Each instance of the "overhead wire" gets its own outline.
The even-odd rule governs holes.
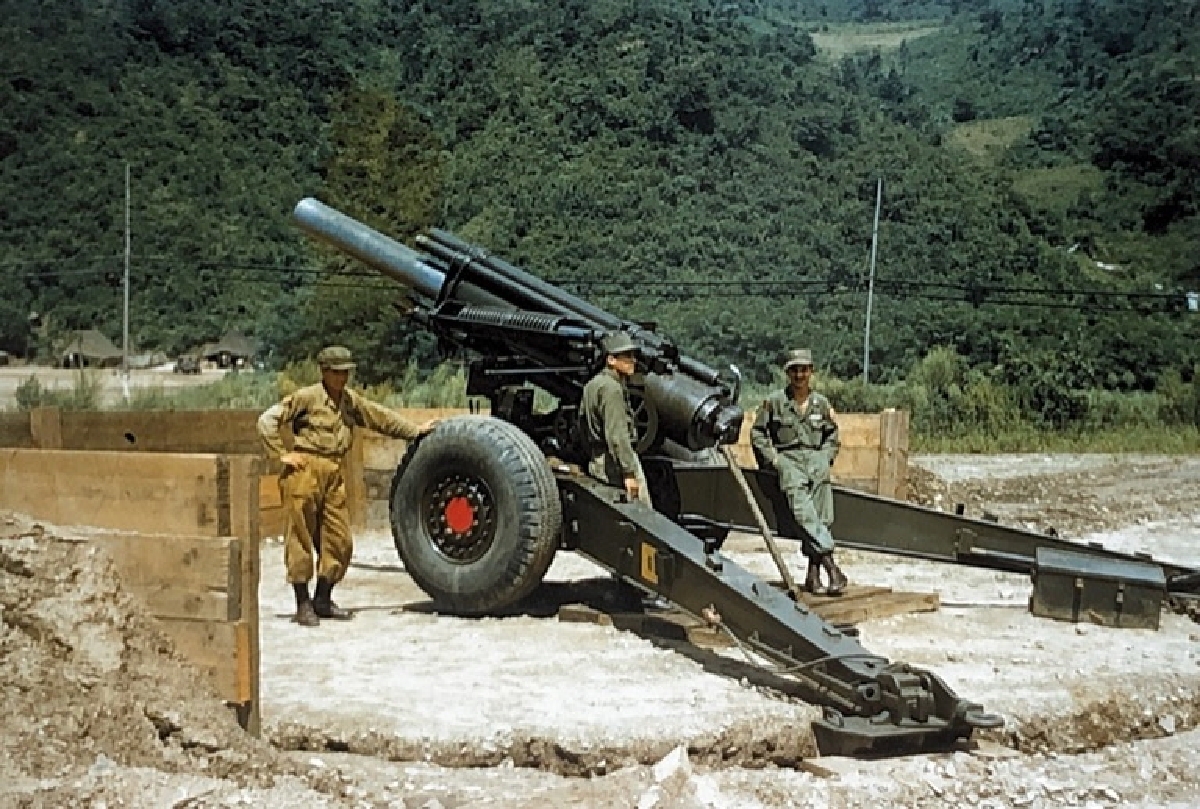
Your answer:
[[[1116,312],[1177,311],[1186,307],[1184,292],[1139,292],[1114,290],[1001,285],[966,282],[876,278],[876,292],[881,295],[939,303],[959,303],[974,306],[1000,306]],[[624,297],[650,290],[663,299],[785,297],[795,297],[819,291],[822,296],[860,295],[863,291],[861,279],[800,277],[685,280],[660,279],[597,279],[545,278],[546,282],[570,289],[592,291],[602,295]],[[349,267],[333,269],[319,265],[247,259],[181,260],[170,255],[137,256],[136,263],[185,263],[196,270],[222,272],[226,280],[268,286],[298,287],[316,285],[343,289],[396,290],[398,285],[370,269]],[[85,257],[0,260],[0,268],[53,266],[57,268],[11,273],[28,281],[111,276],[124,258],[116,254]],[[63,270],[56,266],[70,262],[103,265]],[[147,273],[135,272],[143,282]],[[1124,301],[1104,305],[1101,301]]]

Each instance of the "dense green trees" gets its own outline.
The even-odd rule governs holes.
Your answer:
[[[0,185],[0,347],[25,353],[32,344],[28,312],[49,313],[56,328],[97,325],[118,334],[125,161],[133,164],[133,335],[139,346],[181,350],[236,325],[266,339],[276,360],[295,359],[334,337],[370,357],[369,374],[394,377],[434,353],[394,312],[395,286],[305,241],[287,221],[293,203],[311,193],[399,239],[438,224],[627,317],[656,322],[701,357],[736,362],[764,383],[784,348],[809,343],[832,372],[861,374],[866,275],[875,181],[886,180],[871,351],[873,379],[897,380],[934,346],[947,346],[991,381],[1014,375],[1048,380],[1039,407],[1050,423],[1072,407],[1051,394],[1055,385],[1150,389],[1169,371],[1191,380],[1196,327],[1174,297],[1200,274],[1194,45],[1184,35],[1196,12],[1184,3],[968,1],[954,3],[443,0],[436,2],[302,0],[286,5],[214,0],[122,0],[101,4],[0,0]],[[899,53],[866,53],[831,65],[805,31],[816,24],[930,17],[946,21],[941,33],[908,43]],[[1009,115],[1029,116],[1029,137],[988,162],[949,145],[955,125]],[[1080,259],[1083,254],[1121,269],[1106,271]]]

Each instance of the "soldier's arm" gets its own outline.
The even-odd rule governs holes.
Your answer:
[[[295,395],[289,395],[262,413],[257,421],[257,431],[269,457],[273,459],[278,459],[286,452],[280,432],[281,424],[290,423],[296,414],[297,402]]]
[[[620,466],[623,476],[627,478],[636,476],[637,460],[631,441],[632,426],[629,422],[624,397],[620,389],[615,386],[605,386],[600,393],[599,400],[604,426],[604,436],[607,447]]]
[[[757,411],[756,419],[751,431],[751,440],[752,446],[761,459],[769,465],[774,466],[778,457],[778,453],[773,444],[769,429],[771,413],[769,400],[765,400]]]
[[[837,415],[830,403],[826,400],[825,404],[827,425],[824,431],[823,447],[828,450],[830,466],[832,466],[840,450],[840,436],[839,427],[836,420]]]
[[[355,402],[362,421],[361,426],[373,431],[390,437],[411,440],[422,434],[424,425],[419,425],[387,407],[371,401],[363,396],[355,394]]]

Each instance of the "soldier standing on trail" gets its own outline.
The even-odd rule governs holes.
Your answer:
[[[348,620],[353,614],[338,607],[331,597],[333,587],[341,581],[349,567],[353,546],[349,525],[343,459],[351,444],[353,426],[362,427],[391,437],[411,440],[432,430],[437,421],[417,425],[345,386],[355,365],[349,349],[331,345],[317,355],[323,381],[298,390],[264,412],[258,420],[258,431],[271,458],[278,458],[283,466],[280,483],[285,516],[285,563],[288,580],[294,587],[297,609],[294,620],[304,626],[317,626],[320,618]],[[294,449],[286,453],[280,434],[280,425],[288,423],[294,436]],[[314,573],[314,550],[316,555],[317,588],[310,600],[308,585]]]
[[[588,382],[583,391],[580,418],[583,436],[589,457],[587,472],[594,478],[624,489],[631,501],[639,501],[649,506],[651,500],[643,469],[634,448],[636,434],[632,410],[628,397],[627,382],[636,370],[637,347],[631,337],[623,331],[609,333],[603,342],[607,366]]]
[[[834,541],[829,529],[834,517],[830,471],[840,447],[840,439],[834,411],[826,397],[812,390],[813,362],[811,351],[806,348],[790,351],[783,367],[789,383],[782,391],[774,392],[763,402],[752,430],[752,443],[761,468],[775,468],[779,475],[779,483],[797,521],[811,538],[803,541],[803,552],[809,561],[804,589],[814,593],[820,588],[820,571],[823,567],[829,577],[828,595],[841,595],[849,581],[833,559]]]

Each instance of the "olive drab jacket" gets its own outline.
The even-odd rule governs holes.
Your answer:
[[[635,477],[641,468],[634,448],[635,432],[632,408],[627,395],[627,389],[616,372],[607,367],[590,380],[584,388],[581,405],[580,423],[582,435],[590,460],[596,460],[608,455],[620,469],[623,478]]]
[[[362,395],[348,388],[343,390],[340,406],[336,405],[320,382],[297,390],[264,412],[258,419],[258,432],[271,457],[277,457],[286,451],[279,431],[282,424],[288,424],[293,432],[295,450],[340,459],[350,449],[353,427],[362,427],[390,437],[411,440],[420,435],[418,426],[390,409],[371,401]]]
[[[823,483],[829,481],[829,471],[840,448],[840,436],[832,407],[826,396],[813,391],[801,406],[794,401],[792,388],[789,386],[768,396],[759,410],[752,431],[752,445],[761,462],[778,469],[782,458],[792,470],[802,473],[811,483]]]

